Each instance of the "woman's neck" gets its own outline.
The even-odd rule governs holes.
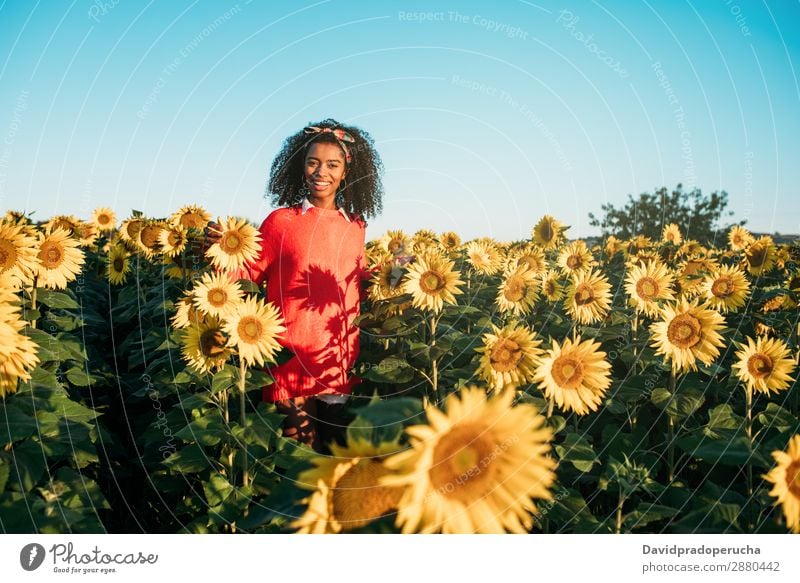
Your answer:
[[[308,197],[309,202],[314,206],[318,208],[325,209],[333,210],[337,209],[335,201],[335,195],[324,197],[316,197],[310,194]]]

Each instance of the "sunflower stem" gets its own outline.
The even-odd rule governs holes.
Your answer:
[[[438,402],[440,399],[438,384],[438,358],[432,358],[432,363],[431,376],[433,393]],[[435,314],[431,316],[430,323],[430,346],[434,348],[436,339],[436,329],[438,321],[438,316]]]
[[[552,397],[548,399],[548,403],[547,414],[546,416],[548,419],[552,417],[553,412],[554,408],[554,398]]]
[[[752,432],[752,402],[753,392],[748,386],[745,387],[746,401],[746,421],[745,430],[751,452],[753,451],[754,442]],[[747,485],[748,497],[752,498],[753,492],[753,480],[752,463],[748,459],[747,468]]]
[[[247,367],[244,359],[240,359],[240,373],[239,386],[240,408],[240,423],[243,430],[246,425],[246,401],[245,382]],[[243,468],[242,483],[244,488],[249,487],[248,453],[246,440],[242,438],[242,464]]]
[[[36,310],[37,300],[37,282],[35,277],[34,277],[30,294],[31,311]],[[37,318],[32,318],[30,322],[30,327],[35,329],[37,325]]]
[[[675,429],[674,431],[675,420],[674,416],[668,412],[668,438],[667,451],[668,473],[668,481],[671,482],[674,480],[674,470],[675,466],[674,451]],[[674,399],[676,384],[675,374],[672,370],[669,374],[669,382],[668,389],[672,399]]]
[[[623,493],[623,489],[621,485],[619,487],[619,493],[618,502],[616,510],[616,525],[615,530],[616,534],[620,534],[622,529],[623,515],[623,506],[625,501],[625,497]]]

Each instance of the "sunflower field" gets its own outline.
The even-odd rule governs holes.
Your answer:
[[[485,238],[463,242],[457,233],[390,231],[365,246],[368,268],[360,314],[352,324],[361,329],[361,353],[352,373],[361,379],[347,405],[348,423],[325,456],[281,435],[282,416],[260,396],[271,380],[268,367],[285,356],[280,341],[285,329],[279,309],[266,301],[265,290],[232,275],[259,253],[260,235],[248,221],[234,217],[217,219],[218,237],[212,245],[203,234],[212,217],[202,208],[189,205],[162,219],[135,212],[120,222],[111,208],[96,209],[89,221],[61,215],[41,224],[10,210],[0,222],[0,528],[4,533],[342,533],[632,533],[800,533],[800,397],[797,386],[800,283],[800,246],[781,244],[733,226],[722,245],[709,247],[684,238],[678,225],[666,225],[661,240],[606,238],[599,246],[567,238],[568,228],[547,215],[533,227],[530,239],[508,243]]]

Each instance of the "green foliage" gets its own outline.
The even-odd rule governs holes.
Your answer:
[[[678,225],[685,239],[693,239],[705,244],[715,241],[721,241],[720,232],[728,229],[730,225],[720,223],[723,218],[734,215],[732,211],[726,212],[729,197],[725,191],[714,192],[705,196],[698,188],[688,191],[680,184],[671,192],[664,186],[652,193],[642,193],[636,198],[629,194],[627,203],[619,209],[609,202],[601,206],[603,216],[599,218],[589,212],[591,226],[600,227],[604,236],[613,235],[619,238],[627,239],[640,234],[657,240],[661,238],[663,227],[673,222]],[[745,224],[744,220],[735,224]]]

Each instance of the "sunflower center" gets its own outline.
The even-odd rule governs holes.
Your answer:
[[[208,294],[208,300],[211,305],[218,308],[224,306],[228,298],[227,293],[223,289],[219,288],[215,288],[210,290]]]
[[[541,225],[540,232],[541,237],[545,242],[549,242],[553,239],[555,235],[554,231],[553,226],[550,222],[546,222]]]
[[[241,340],[246,343],[256,343],[261,339],[263,332],[263,327],[260,321],[256,317],[250,316],[246,316],[241,319],[237,327],[238,334]]]
[[[552,377],[561,388],[574,390],[581,386],[584,376],[584,366],[580,359],[567,355],[562,355],[555,359],[552,366]]]
[[[132,221],[127,224],[126,229],[127,233],[130,238],[135,240],[142,228],[142,224],[141,221]]]
[[[124,259],[120,257],[115,257],[117,258],[114,258],[112,263],[114,271],[120,273],[124,271]]]
[[[575,303],[580,306],[591,304],[595,299],[593,290],[591,286],[585,283],[581,283],[576,287],[575,296]]]
[[[525,288],[524,283],[520,277],[511,277],[506,283],[504,290],[504,295],[507,300],[511,302],[519,302],[524,296]]]
[[[763,353],[756,353],[749,357],[747,364],[748,372],[754,377],[758,379],[763,379],[768,377],[774,370],[774,363],[771,357]]]
[[[348,470],[337,482],[332,493],[332,510],[333,518],[340,523],[345,530],[355,529],[360,527],[396,508],[402,494],[402,489],[397,487],[388,487],[379,485],[379,479],[390,472],[380,462],[370,459],[361,459]]]
[[[47,269],[57,269],[63,261],[64,257],[63,250],[59,244],[52,242],[44,242],[41,246],[39,254],[39,258]]]
[[[497,342],[492,349],[490,355],[490,362],[493,369],[499,372],[508,372],[514,370],[523,357],[523,352],[518,343],[510,339],[506,338]]]
[[[668,327],[667,334],[669,339],[672,344],[682,349],[687,349],[697,344],[701,339],[700,333],[702,328],[699,320],[689,314],[681,314],[672,319]]]
[[[457,500],[466,504],[473,502],[487,493],[496,486],[496,475],[498,471],[496,460],[498,456],[497,445],[491,441],[485,426],[474,424],[465,424],[454,427],[440,439],[434,450],[432,464],[429,474],[432,485],[440,495]]]
[[[223,235],[221,243],[221,247],[230,254],[235,254],[239,252],[243,246],[242,241],[238,233],[234,232],[228,232]]]
[[[581,255],[573,254],[566,259],[566,264],[569,269],[574,270],[580,269],[583,265],[583,259]]]
[[[387,248],[392,254],[396,255],[403,250],[404,246],[401,240],[393,239],[388,243]]]
[[[765,262],[767,254],[767,250],[766,246],[760,245],[752,245],[747,253],[747,259],[749,264],[754,267],[758,267],[762,266]]]
[[[202,332],[199,342],[202,353],[205,357],[214,357],[224,352],[226,343],[226,338],[219,329],[210,329]]]
[[[547,280],[544,285],[544,290],[546,295],[551,296],[555,294],[556,290],[556,285],[554,281],[552,280]]]
[[[167,239],[170,246],[175,247],[179,246],[183,241],[183,237],[181,233],[177,231],[173,230],[169,232]]]
[[[651,300],[655,299],[659,291],[659,285],[652,277],[643,277],[636,283],[636,290],[639,297],[645,300]]]
[[[722,298],[726,298],[733,294],[735,287],[732,278],[728,276],[719,276],[713,283],[711,287],[711,291],[714,296]]]
[[[421,275],[419,283],[421,289],[424,293],[433,295],[435,294],[445,287],[445,280],[439,272],[428,270]]]
[[[97,220],[98,224],[102,225],[106,225],[110,223],[111,221],[111,217],[104,213],[102,213],[97,216]]]
[[[7,240],[2,240],[0,243],[0,271],[4,271],[11,268],[15,264],[17,257],[16,251],[13,245]]]
[[[180,217],[179,222],[182,226],[189,228],[193,227],[198,229],[203,227],[205,223],[201,215],[193,212],[187,212]]]
[[[792,291],[800,291],[800,276],[796,275],[791,277],[787,283],[787,287]]]
[[[800,460],[795,460],[787,467],[786,476],[787,487],[794,497],[800,499]]]

